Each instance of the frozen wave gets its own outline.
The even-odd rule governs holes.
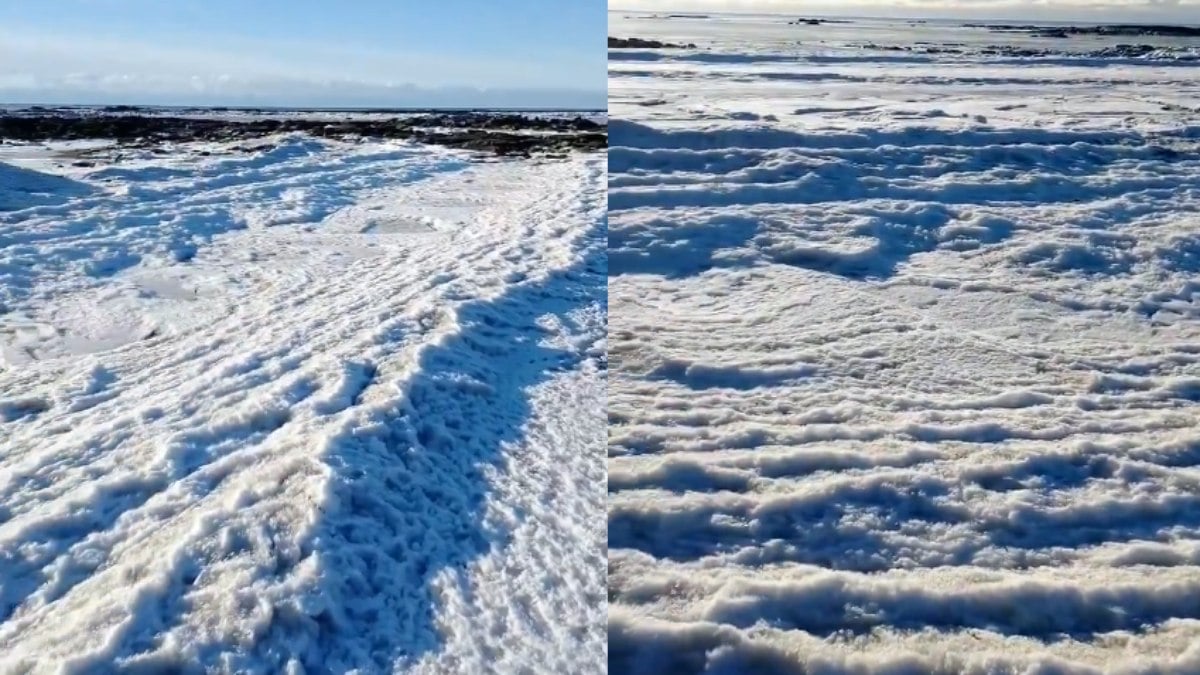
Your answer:
[[[290,136],[241,157],[216,144],[196,153],[66,170],[88,193],[0,214],[0,247],[7,313],[0,315],[0,607],[0,670],[47,672],[179,671],[196,665],[233,672],[442,672],[489,667],[598,673],[603,666],[603,543],[598,518],[604,498],[600,449],[604,387],[603,158],[580,154],[558,161],[474,161],[465,154],[412,145],[344,144]],[[93,273],[116,250],[129,258]]]
[[[1189,97],[1198,93],[1193,65],[1025,59],[964,53],[898,55],[886,50],[836,58],[784,43],[781,29],[760,17],[703,27],[630,22],[621,33],[696,43],[709,51],[623,52],[610,65],[610,355],[614,369],[609,400],[609,665],[612,672],[949,673],[1191,673],[1200,668],[1196,540],[1200,534],[1196,489],[1200,304],[1195,230],[1200,221],[1200,138]]]

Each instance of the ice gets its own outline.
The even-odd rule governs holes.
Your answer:
[[[1200,356],[1196,240],[1200,202],[1199,63],[1182,57],[1186,44],[1143,58],[1070,56],[1107,47],[1103,40],[1042,40],[974,32],[943,22],[917,26],[871,20],[832,26],[787,26],[792,17],[745,15],[669,20],[614,14],[610,35],[697,44],[695,49],[610,50],[610,354],[614,369],[609,392],[609,666],[612,673],[1191,673],[1200,671],[1197,488]],[[1058,47],[1062,54],[1023,58],[988,51],[1005,39],[1018,48]],[[920,43],[961,45],[944,53],[915,51]]]
[[[83,168],[61,159],[62,147],[7,147],[0,169],[23,180],[0,220],[0,672],[186,672],[196,664],[215,672],[458,672],[468,670],[603,672],[604,644],[603,438],[605,297],[603,156],[576,153],[564,159],[499,160],[410,143],[340,142],[287,135],[248,152],[215,141],[156,153],[106,149]]]

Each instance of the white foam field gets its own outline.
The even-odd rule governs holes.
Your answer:
[[[610,50],[609,266],[611,379],[609,393],[609,671],[629,673],[1200,673],[1200,243],[1200,64],[965,57],[899,59],[890,53],[784,46],[746,26],[633,19],[614,22],[609,34],[698,43],[698,50]]]
[[[286,136],[249,155],[209,144],[79,168],[35,148],[8,149],[0,167],[0,562],[0,673],[180,672],[437,672],[504,671],[602,672],[604,659],[601,435],[605,360],[603,157],[579,155],[564,161],[481,161],[462,153],[402,144],[339,144]]]

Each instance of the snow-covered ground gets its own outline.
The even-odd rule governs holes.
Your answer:
[[[609,666],[621,673],[1198,673],[1200,668],[1200,109],[1200,63],[1194,61],[994,58],[970,54],[916,55],[817,42],[855,26],[795,27],[782,18],[640,19],[617,14],[609,35],[697,43],[698,49],[610,50],[609,266],[611,379],[609,393]],[[930,40],[931,28],[896,26],[872,43]],[[985,40],[947,29],[940,40]]]
[[[283,136],[248,154],[217,145],[166,148],[164,153],[121,151],[121,161],[74,167],[81,147],[0,147],[0,672],[349,672],[604,672],[604,589],[605,213],[603,156],[578,154],[567,160],[483,160],[460,152],[396,143],[346,144]]]

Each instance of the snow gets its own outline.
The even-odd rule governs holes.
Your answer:
[[[698,49],[610,50],[609,270],[611,379],[609,393],[609,668],[623,673],[1200,673],[1200,472],[1200,284],[1200,153],[1200,62],[1130,59],[990,57],[982,53],[913,55],[852,45],[1010,39],[936,26],[785,26],[783,17],[715,17],[701,21],[614,17],[609,35],[698,44]]]
[[[271,145],[247,155],[216,143],[170,148],[165,155],[124,151],[75,167],[69,145],[3,146],[0,242],[0,672],[250,672],[463,672],[499,668],[507,672],[602,672],[605,652],[602,429],[605,386],[604,163],[599,155],[576,154],[565,160],[500,160],[403,143],[339,143],[296,136],[266,139]]]

